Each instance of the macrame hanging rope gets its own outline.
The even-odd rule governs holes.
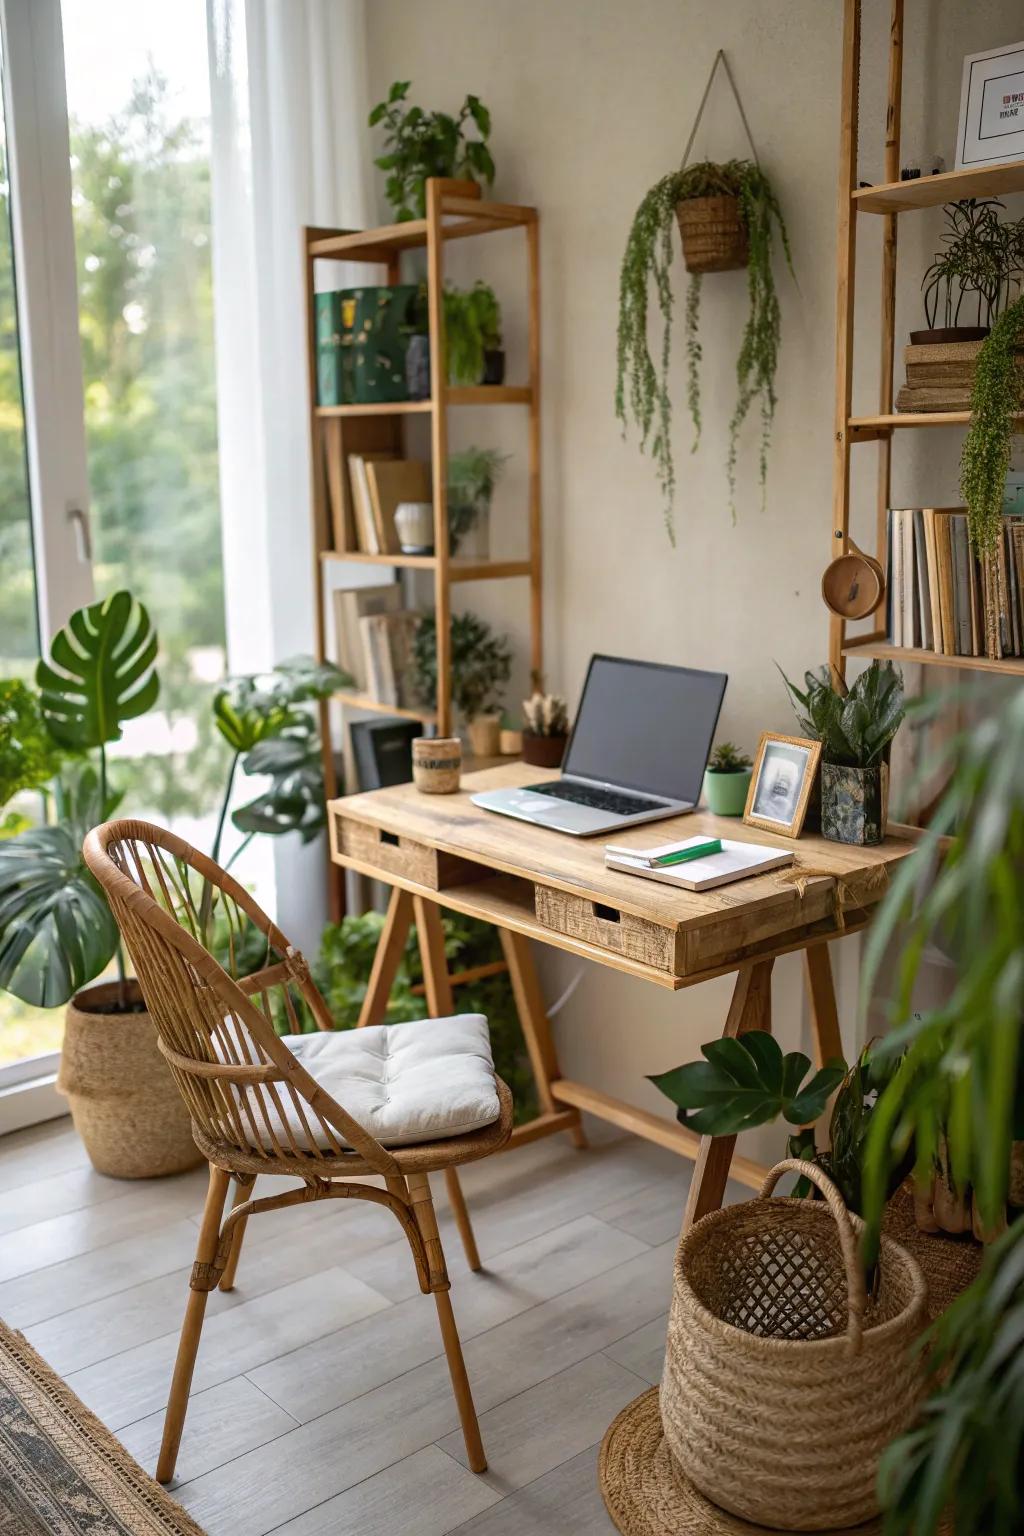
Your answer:
[[[743,104],[724,50],[719,49],[715,56],[687,143],[680,169],[686,168],[701,119],[707,103],[716,74],[720,65],[724,71],[731,89],[751,150],[755,164],[759,165],[759,159]]]

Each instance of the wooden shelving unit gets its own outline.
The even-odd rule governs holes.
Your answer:
[[[861,57],[861,0],[844,0],[844,32],[838,216],[836,390],[834,433],[833,513],[829,559],[849,550],[850,454],[854,443],[878,443],[876,535],[876,558],[886,566],[886,517],[890,502],[893,433],[906,430],[963,427],[970,423],[970,412],[897,413],[893,410],[896,274],[899,215],[956,200],[1024,192],[1024,161],[899,181],[904,0],[892,0],[885,144],[884,184],[858,188],[858,87]],[[877,415],[852,415],[854,311],[858,214],[873,214],[883,218],[879,403]],[[1024,659],[952,656],[893,646],[884,631],[848,638],[846,620],[831,616],[829,654],[832,667],[843,676],[848,657],[890,658],[907,662],[1024,676]]]
[[[538,210],[484,200],[478,187],[468,182],[434,179],[427,181],[425,218],[363,231],[304,229],[313,522],[315,645],[318,659],[326,659],[325,571],[339,562],[429,572],[432,576],[438,639],[438,696],[433,706],[418,710],[395,708],[351,690],[336,697],[343,706],[423,721],[443,736],[453,733],[450,652],[451,586],[458,583],[525,578],[529,582],[531,671],[543,671],[540,463],[540,295]],[[426,400],[323,406],[317,404],[315,302],[317,261],[342,260],[383,267],[389,286],[401,281],[401,255],[416,249],[426,250],[432,396]],[[448,241],[518,228],[524,230],[527,264],[528,354],[526,382],[511,385],[456,387],[447,384],[443,319],[444,251]],[[452,557],[449,552],[447,497],[448,412],[461,407],[519,406],[527,409],[528,494],[526,512],[527,553],[525,559],[490,561]],[[348,453],[386,450],[403,454],[406,422],[408,418],[429,418],[435,555],[378,555],[334,547],[327,478],[328,449],[335,463],[346,466]],[[338,793],[329,709],[326,703],[321,708],[325,788],[329,800]],[[330,865],[330,912],[335,921],[345,909],[341,870]],[[343,472],[335,492],[350,509],[349,477]]]

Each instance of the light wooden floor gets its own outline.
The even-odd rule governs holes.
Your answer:
[[[476,1276],[466,1271],[439,1179],[434,1180],[458,1320],[491,1467],[486,1475],[467,1470],[432,1302],[419,1294],[408,1248],[388,1213],[359,1202],[335,1202],[265,1214],[250,1223],[235,1293],[211,1297],[173,1493],[213,1536],[444,1536],[595,1536],[612,1531],[596,1486],[596,1447],[615,1413],[659,1377],[672,1263],[691,1165],[631,1137],[582,1154],[557,1137],[462,1170],[485,1270]],[[20,1330],[152,1472],[206,1180],[205,1171],[145,1184],[110,1181],[93,1172],[67,1119],[0,1139],[0,1317]]]

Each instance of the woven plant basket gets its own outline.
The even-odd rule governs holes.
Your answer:
[[[739,197],[731,195],[717,195],[683,200],[676,207],[685,264],[688,271],[696,274],[718,272],[744,268],[748,265],[749,247],[746,227],[742,217]]]
[[[920,1361],[911,1346],[925,1324],[926,1289],[919,1267],[906,1251],[883,1236],[877,1293],[868,1302],[858,1252],[859,1219],[848,1213],[837,1189],[815,1165],[787,1159],[768,1174],[758,1199],[712,1213],[696,1224],[680,1243],[660,1398],[665,1437],[686,1476],[710,1501],[745,1520],[786,1531],[818,1531],[856,1526],[878,1514],[875,1481],[880,1452],[911,1423],[922,1391]],[[820,1188],[826,1201],[766,1198],[787,1171],[802,1173]]]
[[[95,985],[76,995],[68,1005],[57,1088],[68,1100],[74,1125],[97,1172],[127,1180],[170,1175],[198,1165],[203,1159],[193,1140],[189,1113],[157,1045],[157,1029],[145,1011],[126,1013],[104,1012],[117,1001],[119,982]],[[142,1000],[137,981],[131,980],[124,984],[132,1001]]]

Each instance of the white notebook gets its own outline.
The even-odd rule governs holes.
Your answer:
[[[613,844],[605,846],[605,862],[607,867],[689,890],[702,891],[785,866],[794,862],[794,853],[763,845],[722,839],[722,851],[676,865],[653,867],[641,860],[657,855],[663,855],[706,842],[706,834],[654,848],[632,849]]]

